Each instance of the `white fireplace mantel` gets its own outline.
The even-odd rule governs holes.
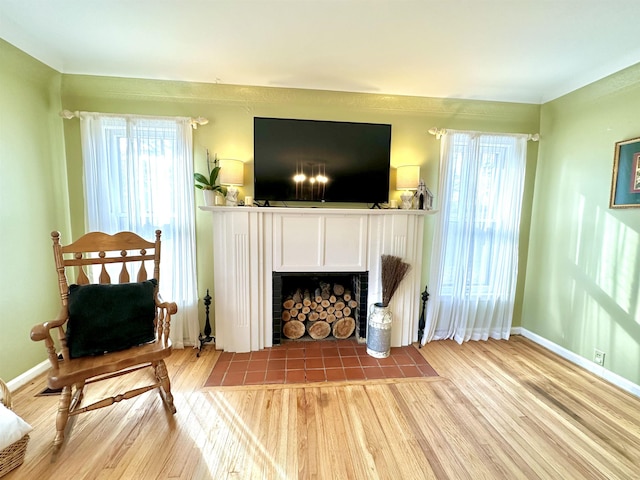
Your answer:
[[[406,346],[417,339],[420,302],[424,215],[434,211],[362,209],[257,207],[214,207],[200,206],[201,210],[212,212],[213,218],[214,300],[216,347],[231,352],[249,352],[272,346],[272,272],[369,272],[367,310],[382,299],[380,260],[382,253],[401,257],[413,267],[400,285],[391,302],[393,321],[390,346]]]

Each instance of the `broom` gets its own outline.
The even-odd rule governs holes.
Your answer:
[[[381,270],[382,290],[383,294],[382,303],[384,307],[388,306],[389,302],[396,291],[400,283],[406,275],[410,268],[409,264],[402,261],[400,257],[389,255],[382,255],[381,260]]]

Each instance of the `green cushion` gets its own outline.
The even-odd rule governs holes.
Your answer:
[[[130,347],[153,341],[155,337],[154,328],[155,307],[154,294],[157,282],[154,278],[143,282],[135,283],[107,285],[70,285],[68,303],[69,317],[66,335],[71,358],[100,354],[126,349]]]

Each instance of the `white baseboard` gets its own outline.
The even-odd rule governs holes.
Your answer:
[[[34,379],[39,375],[47,371],[50,366],[49,359],[43,361],[39,364],[15,378],[7,382],[7,385],[10,391],[12,392],[21,387],[25,385]],[[45,387],[47,385],[42,385]]]
[[[511,334],[519,334],[557,354],[567,360],[581,367],[624,390],[640,398],[640,386],[589,360],[526,329],[521,327],[516,327],[511,330]]]

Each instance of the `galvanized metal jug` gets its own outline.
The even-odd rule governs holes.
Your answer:
[[[390,345],[392,321],[392,314],[388,306],[383,306],[382,303],[376,303],[371,306],[369,312],[367,334],[367,353],[376,358],[387,358],[390,354]]]

